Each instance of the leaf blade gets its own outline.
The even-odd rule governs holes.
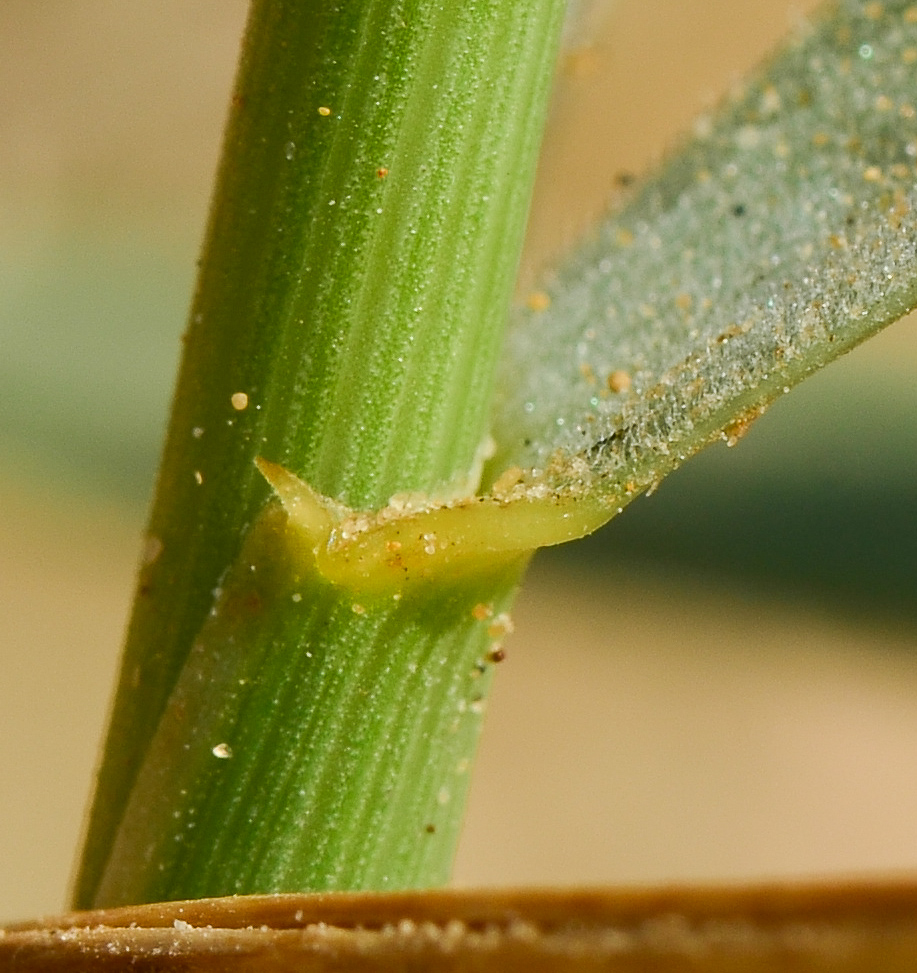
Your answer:
[[[578,250],[515,315],[502,364],[501,395],[493,421],[498,450],[487,474],[492,482],[508,467],[526,467],[557,491],[603,496],[609,515],[723,432],[728,441],[736,439],[758,413],[792,385],[906,312],[917,302],[915,231],[917,132],[914,105],[917,52],[917,15],[908,3],[879,4],[846,1],[798,36],[710,119],[700,120],[692,139]]]

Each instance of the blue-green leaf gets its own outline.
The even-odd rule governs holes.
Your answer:
[[[492,482],[514,466],[559,492],[602,499],[608,517],[702,446],[722,436],[733,443],[766,406],[796,383],[915,306],[917,293],[917,4],[846,1],[830,7],[709,117],[698,120],[692,137],[573,253],[516,314],[503,361],[502,393],[493,418],[498,450],[488,471]]]

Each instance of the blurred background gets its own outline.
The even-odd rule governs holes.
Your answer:
[[[539,555],[515,613],[516,628],[492,698],[456,878],[460,884],[633,883],[885,872],[917,869],[917,459],[917,332],[908,318],[775,405],[735,450],[713,446],[590,540]],[[0,11],[0,921],[62,909],[115,671],[246,6],[243,0],[3,0]],[[622,172],[639,173],[814,4],[781,0],[603,0],[583,6],[581,28],[570,33],[539,180],[521,286],[590,223]]]

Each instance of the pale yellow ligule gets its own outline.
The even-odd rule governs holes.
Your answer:
[[[605,503],[588,496],[518,488],[504,494],[436,502],[416,496],[394,499],[379,512],[356,512],[319,493],[284,467],[259,457],[256,465],[275,491],[287,515],[289,526],[302,534],[315,559],[315,567],[328,581],[356,592],[376,595],[397,594],[416,584],[449,576],[457,581],[498,571],[544,546],[549,546],[587,535],[609,519],[613,512]]]

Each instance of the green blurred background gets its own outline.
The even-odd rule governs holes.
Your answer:
[[[917,333],[909,318],[777,404],[734,450],[714,446],[591,540],[540,555],[515,613],[516,629],[491,705],[457,877],[462,884],[634,882],[908,870],[917,866],[917,398]],[[175,366],[246,3],[239,0],[3,0],[0,9],[0,823],[0,920],[61,909],[111,689]],[[575,32],[564,58],[520,285],[523,294],[544,262],[586,228],[621,172],[640,172],[707,105],[765,52],[812,3],[710,0],[600,0],[583,14],[596,33]]]

